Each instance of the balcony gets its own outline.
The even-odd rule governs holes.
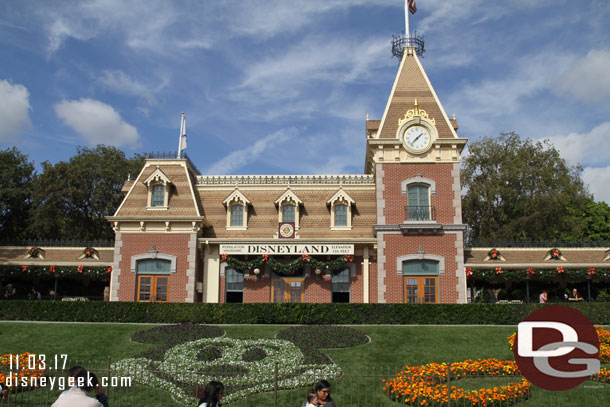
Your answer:
[[[436,211],[434,206],[410,206],[406,205],[405,208],[405,222],[419,222],[436,221]]]

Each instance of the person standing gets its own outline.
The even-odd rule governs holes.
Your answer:
[[[547,303],[548,301],[548,294],[547,290],[543,290],[541,294],[540,293],[539,302],[542,303]]]

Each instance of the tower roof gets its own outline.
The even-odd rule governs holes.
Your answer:
[[[382,139],[387,138],[395,139],[399,121],[409,109],[412,109],[416,100],[420,109],[425,110],[431,119],[435,121],[440,139],[449,139],[458,137],[437,96],[419,60],[413,47],[406,47],[396,78],[381,121],[377,137]]]

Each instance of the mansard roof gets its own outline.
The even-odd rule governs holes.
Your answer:
[[[148,159],[114,216],[115,217],[139,217],[143,218],[163,216],[168,218],[177,217],[199,217],[201,213],[199,199],[194,188],[195,177],[191,175],[185,159]],[[162,212],[148,210],[148,185],[155,177],[164,178],[171,182],[168,208]]]

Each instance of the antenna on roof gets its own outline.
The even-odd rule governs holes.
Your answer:
[[[404,48],[409,47],[414,48],[417,55],[422,57],[425,51],[424,46],[424,41],[423,36],[418,36],[416,31],[413,35],[410,34],[409,25],[409,13],[414,14],[417,10],[415,0],[405,0],[405,36],[393,36],[392,43],[392,54],[401,61],[404,53]]]

